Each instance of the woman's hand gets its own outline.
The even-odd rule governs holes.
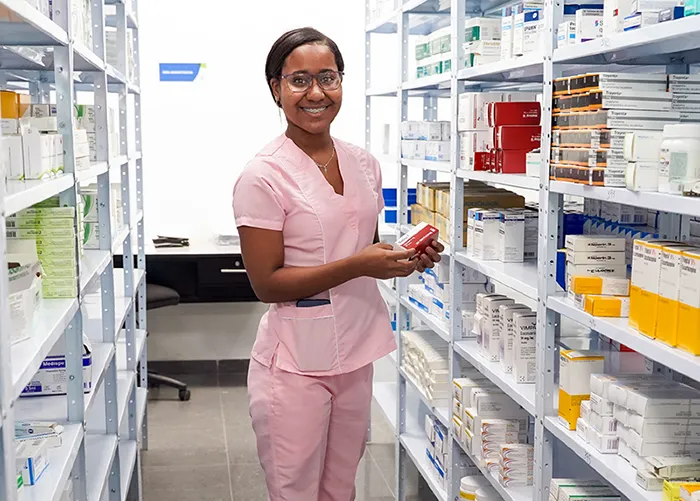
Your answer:
[[[395,251],[391,245],[383,243],[379,243],[367,247],[355,256],[357,265],[361,271],[361,275],[379,279],[388,279],[398,277],[406,277],[413,273],[417,268],[419,260],[410,260],[415,254],[415,250],[407,250]]]
[[[439,253],[444,251],[444,247],[438,240],[434,240],[428,248],[427,246],[426,252],[422,254],[418,260],[416,268],[417,271],[422,273],[429,268],[433,268],[436,263],[441,261],[441,257]]]

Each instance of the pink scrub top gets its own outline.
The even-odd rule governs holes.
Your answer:
[[[383,208],[381,172],[378,161],[366,151],[350,144],[334,139],[340,169],[344,182],[344,195],[337,195],[313,160],[283,134],[264,148],[245,168],[234,187],[233,204],[236,225],[283,232],[285,266],[302,267],[318,266],[352,256],[373,243],[379,213]],[[330,298],[330,304],[305,308],[296,306],[296,301],[272,304],[261,319],[252,353],[252,358],[268,367],[274,360],[277,367],[286,371],[308,375],[334,375],[354,371],[394,351],[396,346],[387,308],[381,296],[375,278],[361,277],[335,287],[322,297]]]

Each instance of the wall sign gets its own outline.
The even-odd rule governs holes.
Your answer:
[[[200,63],[160,63],[159,66],[160,81],[181,82],[194,82],[198,77],[201,79],[202,70],[206,68],[206,64]]]

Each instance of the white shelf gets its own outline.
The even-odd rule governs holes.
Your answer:
[[[671,347],[661,342],[647,337],[628,327],[628,318],[609,318],[595,317],[575,307],[569,300],[562,296],[555,296],[548,299],[547,306],[553,310],[593,330],[625,345],[643,355],[695,380],[700,382],[700,358],[680,349]]]
[[[540,178],[516,174],[511,174],[495,173],[483,171],[476,171],[461,169],[457,169],[456,173],[457,177],[471,180],[480,181],[492,184],[497,184],[505,186],[536,190],[540,190]]]
[[[450,342],[450,335],[447,323],[437,318],[436,317],[421,310],[409,301],[408,297],[400,297],[401,304],[407,308],[410,312],[446,342]]]
[[[13,181],[7,181],[7,195],[5,199],[5,215],[13,214],[54,196],[56,196],[72,187],[74,183],[73,175],[65,174],[59,177],[45,180]]]
[[[456,261],[466,266],[474,269],[498,282],[534,300],[537,299],[538,270],[536,261],[526,261],[522,263],[503,263],[499,261],[483,261],[475,259],[468,255],[463,251],[459,251],[455,253]]]
[[[439,74],[431,76],[424,77],[408,81],[402,84],[402,88],[405,90],[418,90],[441,89],[448,90],[450,87],[450,74]]]
[[[127,371],[127,351],[126,330],[121,330],[116,346],[117,362],[117,370],[122,371]],[[137,364],[140,359],[146,344],[147,334],[147,330],[135,329],[135,353]]]
[[[520,405],[529,413],[534,416],[535,414],[535,384],[519,384],[515,382],[512,374],[505,373],[501,368],[499,362],[490,362],[486,360],[478,354],[478,347],[476,339],[467,339],[454,342],[454,348],[457,353],[470,363],[485,376]]]
[[[128,440],[124,441],[120,441],[119,446],[120,475],[121,477],[121,493],[122,501],[126,500],[136,461],[138,446],[137,441],[133,440]]]
[[[113,237],[112,250],[113,254],[123,254],[123,246],[126,239],[129,236],[130,230],[129,226],[127,225],[116,233]]]
[[[48,453],[48,466],[35,486],[25,486],[22,501],[59,501],[62,497],[64,488],[72,470],[83,436],[83,427],[78,424],[65,424],[64,428],[61,447],[50,449]]]
[[[425,170],[441,172],[448,173],[452,173],[452,167],[449,161],[445,162],[425,160],[411,160],[402,158],[400,162],[408,167],[420,169]]]
[[[394,86],[378,87],[371,87],[366,89],[365,95],[371,97],[396,97],[398,90],[398,85]]]
[[[137,418],[137,422],[138,436],[140,441],[142,429],[143,424],[146,413],[148,393],[148,389],[137,387],[136,390],[136,398]]]
[[[16,398],[35,374],[43,361],[70,323],[78,309],[78,299],[48,299],[42,301],[40,308],[36,311],[32,331],[32,336],[28,339],[11,346],[11,365],[13,394]]]
[[[103,493],[107,485],[109,475],[117,447],[118,440],[116,435],[94,434],[87,434],[85,438],[87,473],[87,501],[100,501]]]
[[[96,163],[92,163],[88,169],[80,170],[76,172],[78,179],[78,181],[81,185],[90,183],[96,181],[96,177],[105,173],[108,172],[109,168],[108,162],[98,162]]]
[[[101,275],[112,260],[112,254],[106,250],[85,250],[81,259],[81,263],[80,268],[81,272],[80,277],[81,295],[92,289],[95,284],[99,281]]]
[[[399,371],[402,376],[415,390],[418,393],[421,400],[429,410],[446,428],[450,428],[451,424],[451,420],[449,416],[450,412],[450,409],[446,407],[434,407],[428,398],[423,392],[410,375],[403,370],[403,368],[399,367]]]
[[[373,397],[377,402],[385,417],[394,431],[396,431],[396,413],[398,397],[397,388],[397,383],[391,383],[377,382],[373,384]]]
[[[0,5],[7,8],[18,16],[24,19],[27,23],[14,23],[11,30],[8,22],[3,25],[3,32],[0,32],[0,45],[12,45],[16,41],[23,41],[25,45],[29,43],[31,45],[57,45],[64,46],[68,44],[68,38],[67,34],[63,29],[34,7],[26,0],[1,0]]]
[[[584,442],[578,437],[575,431],[570,431],[561,425],[556,417],[545,417],[545,427],[561,441],[601,475],[608,482],[622,494],[630,500],[639,501],[661,501],[663,493],[644,490],[636,484],[636,470],[624,459],[616,454],[601,454],[595,448]]]
[[[589,198],[656,210],[700,217],[700,197],[690,197],[678,196],[660,193],[644,192],[637,192],[622,188],[610,188],[590,186],[562,181],[550,181],[550,192]]]
[[[382,17],[373,20],[366,25],[365,31],[369,33],[396,33],[396,28],[397,18],[399,14],[400,10],[394,10],[390,13]]]
[[[496,473],[489,472],[484,462],[478,459],[460,442],[454,436],[454,439],[465,453],[480,470],[484,477],[490,482],[493,487],[497,491],[504,501],[532,501],[534,498],[534,487],[516,487],[506,488],[501,485]]]
[[[447,491],[439,484],[437,471],[428,458],[426,450],[430,444],[426,437],[416,436],[408,434],[404,434],[399,437],[401,443],[406,450],[409,456],[439,501],[447,501]]]
[[[44,396],[22,397],[15,402],[15,416],[17,419],[45,421],[67,422],[67,395],[56,395],[54,396]],[[115,353],[114,346],[109,343],[92,342],[92,390],[84,394],[84,406],[86,416],[95,401],[95,397],[104,378],[107,367]]]
[[[383,299],[391,306],[395,306],[397,301],[396,300],[396,291],[387,284],[386,281],[381,280],[377,280],[378,286]]]
[[[82,43],[76,40],[74,40],[73,44],[76,62],[74,65],[82,67],[87,66],[90,71],[104,71],[105,67],[104,61],[100,58],[86,46]]]
[[[503,59],[497,62],[470,68],[465,68],[457,72],[457,80],[484,81],[495,81],[499,82],[514,81],[542,81],[544,54],[528,54],[528,55],[507,59]]]

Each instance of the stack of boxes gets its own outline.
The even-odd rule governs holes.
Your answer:
[[[557,31],[557,47],[562,47],[566,45],[572,45],[593,40],[603,36],[603,30],[604,6],[601,4],[588,4],[584,5],[565,5],[563,20],[559,25]]]
[[[111,29],[107,28],[105,31],[106,55],[106,62],[118,69],[123,70],[119,65],[118,55],[119,53],[117,39],[117,33],[116,29]],[[136,66],[134,53],[133,34],[131,29],[127,29],[126,40],[126,61],[127,65],[126,72],[127,81],[133,82],[135,77],[135,68]]]
[[[542,47],[542,37],[544,32],[543,3],[536,1],[531,2],[520,2],[508,7],[503,8],[501,14],[501,28],[502,34],[500,59],[509,59],[539,51]]]
[[[604,36],[609,36],[623,32],[651,26],[656,24],[697,14],[696,2],[685,3],[677,0],[650,1],[644,0],[608,0],[604,2],[603,32]]]
[[[611,489],[602,481],[595,479],[552,478],[550,485],[550,490],[549,501],[568,501],[574,499],[593,499],[603,501],[620,501],[621,497]]]
[[[427,35],[418,37],[415,47],[416,71],[416,78],[419,78],[443,74],[449,74],[451,70],[451,31],[449,26],[435,31]]]
[[[71,25],[73,33],[73,37],[77,42],[81,43],[91,51],[93,47],[93,34],[92,11],[90,0],[74,0],[71,6]]]
[[[700,248],[673,241],[636,239],[634,243],[629,324],[646,336],[657,339],[671,346],[676,346],[696,355],[700,354],[700,274]]]
[[[448,430],[437,420],[432,415],[427,414],[425,418],[425,432],[429,442],[426,453],[435,470],[436,476],[442,488],[446,488],[446,475],[448,464],[448,450],[451,445],[448,438]],[[480,475],[480,471],[468,457],[462,455],[454,460],[459,462],[455,467],[455,471],[460,471],[467,476],[476,478]]]
[[[98,189],[96,184],[80,187],[80,212],[79,225],[82,229],[81,240],[81,249],[100,249],[99,236],[99,205],[97,202],[97,197]],[[126,226],[123,219],[122,196],[121,184],[113,182],[110,186],[110,213],[112,234],[116,235]]]
[[[97,161],[96,124],[95,110],[93,105],[75,105],[76,124],[80,129],[86,129],[89,148],[89,157],[91,161]],[[112,107],[108,107],[107,114],[108,146],[111,156],[114,157],[118,155],[120,150],[119,117],[117,110]]]
[[[533,485],[534,446],[529,444],[516,443],[512,444],[501,444],[500,448],[499,467],[499,482],[505,487],[521,487]]]
[[[34,314],[41,303],[42,297],[42,282],[41,265],[36,255],[36,250],[29,248],[23,254],[11,253],[7,254],[8,268],[8,288],[9,318],[10,322],[9,335],[10,343],[14,344],[29,339],[33,332]]]
[[[537,242],[535,237],[538,229],[538,211],[534,208],[529,206],[522,209],[489,210],[478,208],[468,209],[467,216],[467,239],[466,243],[467,255],[479,260],[488,261],[496,260],[505,263],[521,263],[525,260],[533,260],[537,258]]]
[[[401,123],[401,155],[403,159],[412,160],[422,160],[450,162],[450,147],[451,141],[450,122],[429,122],[425,121],[419,122],[411,122],[407,121]]]
[[[660,182],[660,158],[665,126],[669,124],[700,122],[700,100],[694,98],[694,93],[700,93],[700,78],[685,75],[596,73],[558,79],[554,83],[552,154],[552,179],[598,186],[627,188],[637,191],[664,191]]]
[[[401,340],[403,347],[402,359],[400,363],[405,374],[425,397],[432,407],[448,407],[452,394],[448,360],[449,356],[449,345],[443,340],[439,338],[429,329],[421,330],[416,329],[401,332]]]
[[[458,127],[460,134],[460,158],[462,167],[471,170],[526,174],[526,157],[529,152],[539,149],[541,136],[540,120],[541,116],[540,105],[536,100],[537,95],[533,93],[464,93],[459,96]]]
[[[7,217],[6,222],[6,235],[8,239],[8,254],[19,256],[37,256],[43,268],[42,290],[44,298],[72,298],[77,296],[77,275],[75,218],[75,209],[71,207],[60,207],[58,198],[52,198],[37,206]]]
[[[465,56],[465,67],[469,68],[497,62],[501,57],[501,23],[500,19],[494,18],[484,18],[476,17],[465,20],[465,36],[463,48]]]
[[[579,308],[594,316],[609,317],[628,317],[630,309],[630,281],[627,277],[626,258],[626,242],[624,237],[610,237],[586,235],[567,235],[566,240],[566,257],[567,289],[569,298]]]
[[[560,423],[570,430],[575,430],[581,413],[581,403],[590,399],[591,386],[590,385],[591,375],[604,372],[604,357],[594,352],[569,350],[561,349],[560,354],[560,373],[558,415]]]

